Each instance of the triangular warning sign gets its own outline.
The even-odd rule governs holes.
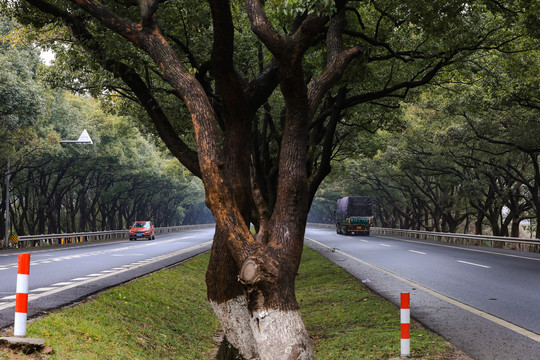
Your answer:
[[[82,143],[93,144],[93,143],[86,129],[84,129],[77,141],[77,143]]]

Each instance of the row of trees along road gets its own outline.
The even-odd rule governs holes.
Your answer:
[[[427,83],[450,84],[455,81],[446,75],[464,67],[476,56],[516,50],[537,21],[538,1],[482,0],[473,2],[454,0],[289,1],[273,0],[218,1],[160,0],[123,1],[65,0],[1,0],[2,10],[35,29],[41,41],[48,37],[58,57],[49,77],[56,85],[97,95],[120,94],[125,100],[110,104],[124,114],[128,113],[151,132],[159,135],[172,154],[193,174],[203,179],[207,203],[217,223],[207,278],[208,297],[224,329],[226,348],[246,359],[312,359],[312,345],[300,315],[294,291],[294,280],[300,260],[307,214],[317,189],[330,172],[332,160],[355,153],[353,145],[362,133],[396,129],[398,118],[392,110]],[[250,224],[255,224],[256,235],[250,233]]]
[[[540,153],[540,77],[540,54],[530,39],[522,39],[522,46],[530,50],[478,57],[470,60],[467,68],[447,75],[452,77],[453,84],[426,87],[423,92],[401,108],[402,130],[398,135],[380,131],[372,142],[377,145],[378,155],[349,161],[344,167],[347,172],[342,179],[325,187],[321,193],[319,217],[329,213],[329,207],[322,207],[343,194],[335,188],[344,188],[360,194],[369,194],[376,199],[375,208],[376,218],[380,226],[444,232],[471,232],[482,234],[486,231],[499,236],[520,237],[520,224],[529,223],[530,235],[540,239],[539,221],[540,213],[540,167],[538,158]]]
[[[179,163],[172,157],[163,155],[156,147],[144,139],[126,118],[103,113],[95,101],[87,97],[74,96],[62,90],[49,90],[38,82],[39,51],[28,47],[12,47],[5,41],[0,44],[1,71],[0,93],[2,108],[0,129],[2,168],[6,168],[6,161],[10,159],[10,217],[11,233],[17,235],[108,230],[125,228],[136,219],[151,219],[159,226],[172,226],[199,220],[211,222],[211,214],[205,210],[203,190],[200,181],[184,171]],[[89,129],[95,145],[58,144],[60,139],[76,139],[84,127]],[[6,197],[4,191],[1,198],[2,219],[3,223]],[[6,178],[1,176],[0,183],[4,190]],[[7,27],[8,22],[1,22]]]

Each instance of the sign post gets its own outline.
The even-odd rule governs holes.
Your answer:
[[[10,193],[9,195],[10,189],[10,162],[8,159],[7,163],[6,178],[6,193],[5,204],[6,202],[5,209],[5,247],[8,248],[9,246],[9,233],[10,211]]]
[[[30,254],[20,254],[18,258],[18,268],[16,290],[16,303],[15,308],[14,331],[14,337],[26,337],[26,333],[28,301],[28,287],[29,281],[30,259]]]
[[[400,313],[401,317],[401,357],[406,358],[410,356],[410,293],[401,293],[401,309]]]

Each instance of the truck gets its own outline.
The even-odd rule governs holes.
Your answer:
[[[363,196],[350,196],[342,198],[337,201],[336,214],[336,232],[339,234],[352,235],[356,234],[369,236],[370,228],[373,218],[373,212],[372,208],[373,202],[371,197]]]

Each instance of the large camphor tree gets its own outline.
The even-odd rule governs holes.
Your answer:
[[[415,88],[434,81],[451,81],[451,69],[480,51],[505,50],[521,33],[520,21],[527,20],[529,1],[391,0],[332,1],[232,0],[122,0],[2,0],[3,10],[12,14],[21,23],[48,31],[57,51],[70,66],[72,86],[90,91],[100,88],[101,94],[120,94],[134,102],[163,142],[185,167],[203,180],[207,203],[217,223],[207,276],[208,298],[222,326],[226,345],[244,359],[312,359],[313,349],[295,298],[295,278],[301,257],[307,214],[318,187],[330,171],[332,157],[355,138],[354,133],[390,126],[388,114]],[[251,223],[257,231],[254,236],[250,231]],[[68,28],[69,36],[61,32]]]

